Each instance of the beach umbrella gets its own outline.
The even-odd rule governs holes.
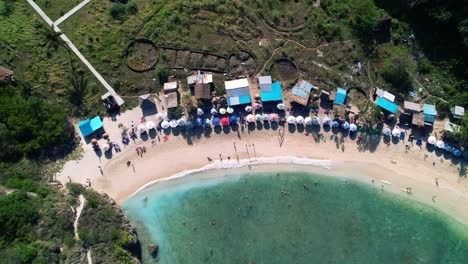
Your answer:
[[[382,135],[389,136],[391,135],[391,129],[387,127],[385,128],[384,128],[382,132],[384,134]]]
[[[288,116],[287,119],[287,123],[290,124],[295,124],[296,120],[297,119],[293,116]]]
[[[173,128],[177,127],[177,121],[173,119],[174,120],[170,120],[169,123],[170,127]]]
[[[229,118],[227,117],[223,117],[221,120],[221,124],[224,126],[228,126],[229,124]]]
[[[180,126],[185,126],[186,124],[186,123],[185,119],[181,118],[177,121],[177,125]]]
[[[211,121],[209,119],[205,119],[204,122],[206,128],[211,127]]]
[[[261,109],[263,107],[262,104],[256,102],[253,104],[253,108],[257,110]]]
[[[284,110],[285,109],[285,105],[283,103],[279,103],[278,105],[277,103],[277,108],[280,110]]]
[[[109,138],[109,134],[108,133],[104,133],[103,136],[104,139],[108,139]]]
[[[246,106],[245,109],[246,112],[252,112],[252,106]]]
[[[237,116],[234,116],[234,115],[230,117],[230,123],[234,123],[233,124],[237,123],[237,118],[238,120]]]
[[[296,119],[296,123],[299,124],[303,124],[304,122],[304,117],[300,116],[297,116]]]
[[[155,127],[155,125],[153,121],[147,121],[145,125],[148,130],[154,129]]]
[[[351,132],[353,132],[357,131],[357,125],[353,123],[351,125],[350,123],[350,128],[349,128]]]
[[[401,133],[401,131],[397,128],[395,127],[392,131],[392,136],[395,137],[399,137]]]
[[[200,108],[197,108],[197,115],[200,116],[204,115],[204,111]]]
[[[218,113],[218,111],[214,108],[213,107],[210,111],[211,114],[213,115],[217,115]]]
[[[196,124],[196,126],[202,126],[203,125],[202,120],[201,118],[197,118],[195,122]]]
[[[250,123],[255,121],[255,117],[251,114],[250,114],[246,116],[246,121],[249,122],[250,122]]]
[[[447,144],[445,144],[445,151],[450,152],[452,151],[452,149],[451,145]]]
[[[312,125],[320,125],[320,118],[316,116],[315,116],[311,118],[312,122]]]
[[[350,128],[350,124],[346,121],[342,124],[342,128],[346,130]]]
[[[192,121],[187,121],[187,125],[186,123],[187,128],[191,129],[195,126],[194,125]]]
[[[265,112],[262,116],[263,121],[268,121],[269,119],[268,113],[267,115]]]
[[[332,123],[332,127],[334,128],[338,128],[340,126],[338,121],[334,120]]]
[[[93,139],[92,138],[91,143],[94,147],[95,144],[96,146],[98,142],[97,139]]]
[[[462,153],[460,149],[455,149],[453,150],[453,154],[456,158],[457,157],[461,156]]]
[[[164,119],[165,117],[163,113],[158,113],[157,112],[156,117],[158,120],[159,121],[165,120]]]
[[[108,143],[104,143],[103,145],[103,149],[105,153],[106,152],[110,150],[110,145]]]
[[[445,145],[443,141],[442,140],[438,140],[436,143],[436,147],[439,148],[444,149],[445,147]]]
[[[326,126],[324,125],[329,126],[330,125],[330,121],[331,121],[329,117],[327,116],[326,115],[323,119],[323,125]]]
[[[256,114],[255,117],[255,119],[257,122],[261,121],[262,117],[260,114]]]
[[[165,129],[169,128],[170,125],[168,121],[165,120],[161,122],[161,126],[164,130]]]
[[[141,134],[146,132],[146,126],[144,124],[140,124],[138,127],[138,132]]]
[[[434,136],[431,136],[429,137],[427,142],[432,145],[434,145],[435,144],[437,140],[436,139]]]
[[[226,114],[226,109],[224,108],[220,108],[219,111],[219,113],[223,115]]]
[[[230,107],[228,107],[226,111],[226,112],[230,114],[234,113],[234,109]]]
[[[213,126],[217,126],[220,125],[220,119],[216,117],[214,118],[213,118],[211,123],[212,123]]]
[[[308,126],[312,125],[312,118],[310,117],[306,117],[304,120],[304,124]]]
[[[278,115],[274,113],[273,113],[269,115],[269,120],[272,122],[277,122],[278,120]]]

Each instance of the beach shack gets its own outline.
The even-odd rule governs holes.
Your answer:
[[[187,81],[188,85],[203,84],[208,84],[213,83],[213,76],[212,74],[204,73],[202,75],[200,71],[198,71],[197,74],[192,75],[187,77]]]
[[[316,88],[316,90],[319,89],[308,82],[304,80],[300,80],[293,88],[291,94],[291,100],[299,104],[306,106],[308,103],[310,96],[310,92],[311,90]]]
[[[169,109],[174,108],[178,106],[178,99],[177,92],[172,92],[164,95],[166,104],[166,108]]]
[[[78,126],[84,138],[92,134],[103,127],[103,125],[100,116],[97,116],[91,119],[87,119],[80,122]]]
[[[420,113],[422,110],[420,105],[416,103],[407,101],[404,101],[404,111],[408,113]]]
[[[384,90],[376,87],[375,94],[377,97],[381,97],[386,99],[391,102],[394,102],[395,100],[395,95]]]
[[[210,84],[200,83],[196,83],[194,89],[194,93],[195,99],[199,100],[200,99],[204,99],[208,100],[211,99],[211,86]]]
[[[229,81],[225,81],[225,87],[227,95],[227,101],[229,106],[233,106],[246,104],[251,103],[251,100],[249,84],[247,77],[242,79],[233,80]]]
[[[283,98],[281,84],[278,82],[272,83],[272,81],[271,76],[260,76],[259,78],[259,82],[261,99],[263,102],[276,101],[282,101]]]
[[[380,97],[376,100],[375,104],[381,108],[392,114],[394,114],[396,113],[398,109],[398,105],[382,97]]]
[[[444,130],[448,132],[454,133],[455,132],[459,132],[460,128],[460,126],[451,122],[447,121],[444,126]]]
[[[178,82],[174,81],[175,82],[170,82],[164,83],[164,93],[168,93],[175,92],[177,91],[179,86],[178,87]]]
[[[453,118],[458,119],[463,119],[464,115],[464,108],[460,106],[455,106],[451,108],[451,111]]]
[[[142,109],[143,115],[144,116],[149,116],[157,113],[156,103],[152,94],[143,94],[145,95],[141,95],[138,97],[140,108]]]
[[[341,88],[337,88],[337,92],[336,93],[334,102],[335,104],[344,105],[345,103],[347,91],[346,90]]]
[[[211,89],[211,85],[213,82],[213,76],[212,74],[204,73],[202,75],[200,71],[198,71],[197,74],[192,75],[187,77],[187,82],[190,88],[193,89],[193,94],[194,92],[195,99],[199,100],[200,99],[204,99],[208,100],[212,98]]]
[[[437,115],[437,111],[436,110],[435,105],[424,104],[423,108],[424,118],[424,122],[433,123],[435,120]]]

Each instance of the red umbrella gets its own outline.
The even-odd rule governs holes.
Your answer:
[[[221,120],[221,124],[224,126],[228,126],[229,124],[229,118],[227,117],[223,117]]]

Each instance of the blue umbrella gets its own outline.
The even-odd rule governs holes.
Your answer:
[[[445,151],[450,152],[452,151],[452,147],[448,144],[446,144],[445,147]]]
[[[216,117],[212,119],[212,125],[215,126],[219,126],[220,124],[220,119]]]
[[[186,128],[192,129],[194,126],[192,121],[187,121],[186,126],[188,127]]]
[[[211,125],[211,123],[209,119],[205,119],[205,127],[210,127]]]
[[[237,123],[237,116],[231,116],[230,119],[230,123]]]
[[[338,122],[337,121],[333,121],[332,123],[332,127],[337,128],[340,126]]]
[[[196,125],[198,126],[202,126],[202,119],[201,118],[197,118],[196,121]]]
[[[460,149],[454,149],[453,151],[453,155],[457,157],[461,156],[461,154],[462,154]]]

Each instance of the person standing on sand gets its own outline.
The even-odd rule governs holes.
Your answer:
[[[220,153],[219,155],[221,163],[223,160],[222,159],[222,155]]]
[[[438,180],[438,178],[435,178],[436,187],[439,187]]]

